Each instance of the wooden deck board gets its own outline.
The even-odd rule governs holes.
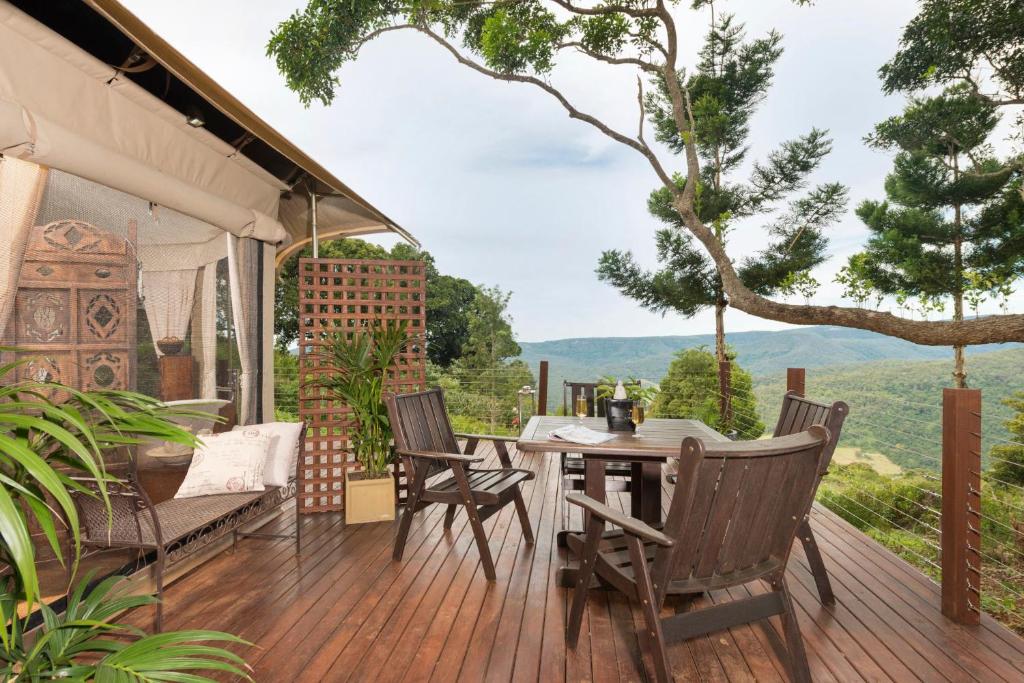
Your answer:
[[[563,633],[571,592],[556,586],[556,573],[567,557],[554,541],[559,529],[581,525],[578,509],[566,510],[556,454],[515,454],[516,461],[538,473],[535,480],[524,483],[524,495],[537,542],[527,546],[511,505],[485,523],[499,580],[485,581],[466,516],[460,511],[450,532],[442,529],[443,507],[436,506],[416,515],[403,563],[391,561],[394,524],[345,526],[338,512],[303,517],[303,553],[297,559],[291,542],[241,538],[235,551],[225,552],[167,587],[166,628],[217,628],[239,634],[257,646],[237,649],[253,666],[256,681],[623,681],[646,681],[636,631],[643,618],[621,594],[593,591],[577,650],[566,650]],[[980,627],[955,626],[939,612],[939,588],[934,582],[823,508],[816,507],[811,518],[838,600],[834,609],[821,606],[801,548],[794,548],[788,578],[815,681],[1012,681],[1024,678],[1024,641],[987,616]],[[785,681],[780,622],[774,619],[671,645],[671,664],[678,681]],[[693,605],[670,603],[667,610],[689,609],[765,591],[754,583],[704,596]],[[125,617],[128,622],[148,629],[152,612],[141,608]],[[628,510],[628,494],[611,494],[608,503]],[[272,520],[269,527],[287,528],[289,517]],[[673,487],[665,485],[664,507]]]

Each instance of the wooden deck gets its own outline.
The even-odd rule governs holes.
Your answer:
[[[513,454],[515,462],[538,471],[538,477],[523,488],[538,542],[532,548],[524,545],[512,505],[485,523],[497,567],[497,583],[485,581],[464,513],[459,515],[450,533],[442,529],[443,507],[438,505],[417,515],[402,564],[390,560],[394,527],[390,523],[345,527],[341,514],[318,514],[303,519],[303,553],[296,558],[292,541],[240,540],[236,551],[220,555],[166,589],[165,628],[216,628],[240,635],[257,645],[243,650],[257,681],[580,681],[645,680],[634,626],[641,617],[618,593],[594,591],[577,651],[566,651],[563,631],[570,592],[555,586],[555,571],[566,559],[553,540],[566,518],[556,455]],[[835,587],[837,606],[822,608],[800,547],[795,548],[788,574],[815,681],[1024,681],[1024,641],[986,616],[981,627],[958,627],[940,616],[938,585],[828,511],[816,507],[812,521]],[[778,681],[787,679],[776,652],[781,646],[778,622],[762,622],[671,646],[670,652],[677,681]],[[148,629],[152,611],[138,610],[126,619]],[[746,593],[746,589],[712,594],[705,599],[718,602]],[[288,519],[277,519],[267,527],[286,526]]]

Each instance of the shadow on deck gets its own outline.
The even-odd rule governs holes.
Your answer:
[[[237,634],[257,645],[240,651],[253,667],[256,681],[475,681],[644,680],[635,626],[642,618],[619,593],[593,592],[577,651],[566,651],[564,625],[570,591],[557,587],[554,573],[567,559],[555,543],[555,533],[567,523],[557,456],[524,453],[512,457],[539,474],[523,488],[538,543],[525,546],[511,506],[485,523],[496,562],[498,582],[486,582],[465,516],[460,513],[450,534],[442,529],[444,506],[434,506],[416,516],[403,563],[391,562],[393,524],[345,526],[341,514],[319,514],[303,518],[303,554],[296,559],[292,542],[246,539],[171,585],[166,592],[165,629],[214,628]],[[838,603],[832,609],[821,606],[801,548],[795,547],[788,574],[815,681],[1024,681],[1024,641],[987,616],[980,627],[961,627],[945,619],[939,611],[939,588],[934,582],[824,508],[815,506],[812,523],[833,582]],[[670,655],[677,680],[787,680],[777,653],[781,648],[779,622],[771,620],[672,645]],[[129,614],[126,621],[145,628],[151,626],[151,610]],[[748,592],[734,589],[703,598],[718,603]],[[267,526],[284,526],[291,522],[283,516]]]

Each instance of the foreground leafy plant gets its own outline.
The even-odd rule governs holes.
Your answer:
[[[383,393],[389,370],[410,341],[405,321],[380,321],[369,327],[361,328],[351,333],[335,333],[318,355],[324,367],[332,371],[315,382],[315,386],[331,397],[349,406],[358,422],[351,436],[355,457],[370,477],[386,476],[392,457],[390,446],[392,433],[383,398]]]
[[[185,631],[148,636],[137,629],[110,621],[119,612],[155,602],[153,597],[111,597],[110,592],[120,577],[111,577],[88,591],[89,578],[82,579],[68,599],[66,611],[59,615],[46,604],[37,605],[44,624],[33,632],[31,617],[40,595],[35,549],[31,538],[30,519],[41,529],[61,566],[71,563],[73,575],[80,559],[79,519],[70,492],[77,491],[93,495],[72,479],[72,475],[82,474],[99,482],[99,495],[109,505],[106,484],[116,480],[105,468],[104,458],[111,450],[152,438],[195,446],[195,437],[169,419],[194,412],[166,407],[152,398],[125,391],[85,392],[54,383],[13,380],[20,362],[0,365],[0,562],[12,570],[0,579],[0,674],[5,682],[54,679],[95,680],[205,681],[210,679],[187,671],[209,670],[222,671],[245,677],[242,660],[233,652],[201,642],[243,643],[237,637],[214,631]],[[72,543],[70,557],[65,557],[57,529],[64,527]]]

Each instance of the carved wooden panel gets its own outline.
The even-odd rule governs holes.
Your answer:
[[[67,289],[33,289],[25,288],[18,291],[16,298],[16,333],[18,342],[36,344],[68,343],[71,339],[69,293]]]
[[[32,229],[21,271],[13,321],[3,336],[3,341],[20,349],[19,356],[30,358],[30,362],[18,370],[22,378],[57,381],[79,389],[129,389],[134,387],[136,308],[136,288],[135,225],[130,223],[128,238],[80,221],[62,220]]]
[[[418,337],[395,362],[388,379],[388,389],[399,393],[423,389],[425,385],[425,345],[422,340],[425,326],[425,270],[422,261],[319,259],[299,259],[299,412],[310,428],[304,446],[298,491],[300,512],[312,512],[344,509],[344,472],[358,466],[350,449],[349,432],[355,425],[348,407],[323,395],[323,391],[315,386],[315,379],[325,373],[315,357],[321,343],[335,333],[347,333],[380,320],[403,320],[407,322],[410,336]],[[398,470],[396,478],[400,499],[404,489],[404,474]]]

